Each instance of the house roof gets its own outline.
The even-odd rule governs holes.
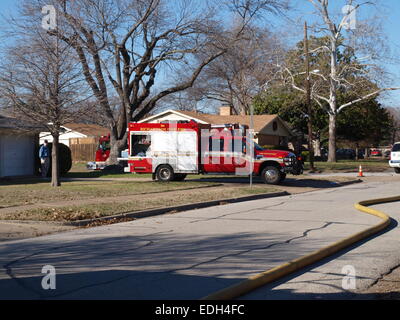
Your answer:
[[[230,115],[224,116],[213,114],[208,114],[200,113],[192,111],[187,111],[167,110],[167,111],[160,113],[139,121],[140,123],[152,121],[154,119],[169,113],[179,114],[188,118],[196,120],[201,123],[216,124],[238,123],[250,126],[250,117],[241,115]],[[287,130],[291,133],[291,129],[279,116],[275,114],[276,115],[254,115],[253,122],[254,120],[254,128],[255,132],[259,132],[269,124],[275,120],[280,121]]]
[[[205,122],[213,124],[238,123],[245,125],[250,126],[250,117],[241,115],[229,115],[225,116],[209,114],[203,114],[191,111],[180,111],[178,112],[190,117],[196,118]],[[254,120],[254,130],[257,132],[261,131],[264,127],[279,117],[276,115],[254,115],[253,122]]]
[[[73,123],[69,123],[62,126],[69,130],[78,132],[87,136],[93,137],[101,136],[105,136],[109,134],[110,130],[101,126],[94,124]]]
[[[106,128],[102,127],[98,125],[92,124],[70,123],[63,126],[65,129],[78,132],[87,136],[104,136],[109,134],[111,132]],[[47,129],[43,126],[31,124],[21,120],[15,118],[5,117],[0,115],[0,128],[4,129],[23,130],[44,131]]]
[[[34,125],[26,122],[19,119],[1,116],[0,117],[0,128],[5,129],[21,130],[25,131],[28,130],[35,131],[39,131],[44,128],[43,127],[38,125]]]

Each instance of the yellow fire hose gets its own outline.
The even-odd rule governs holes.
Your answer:
[[[358,210],[378,217],[383,220],[376,225],[332,244],[302,257],[292,260],[274,268],[253,276],[239,283],[206,296],[201,300],[228,300],[236,298],[248,293],[258,288],[312,264],[336,253],[343,249],[375,234],[385,229],[390,223],[390,217],[386,214],[380,211],[367,207],[367,206],[392,202],[400,201],[400,196],[385,198],[362,201],[353,206]]]

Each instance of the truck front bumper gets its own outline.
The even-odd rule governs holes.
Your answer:
[[[389,166],[393,168],[400,168],[400,160],[393,160],[389,161]]]
[[[283,167],[283,171],[286,173],[295,175],[299,175],[303,174],[303,169],[304,171],[303,164],[299,161],[297,160],[296,162],[290,165],[286,165]]]

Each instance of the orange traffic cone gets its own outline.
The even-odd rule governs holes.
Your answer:
[[[359,169],[358,177],[364,177],[363,172],[362,166],[360,164]]]

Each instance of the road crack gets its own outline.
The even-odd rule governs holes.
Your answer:
[[[276,207],[286,203],[286,201],[284,201],[277,204],[261,207],[256,208],[247,210],[246,211],[242,211],[230,213],[225,214],[210,218],[206,218],[195,220],[188,223],[192,223],[203,222],[208,221],[215,220],[226,217],[232,215],[239,214],[243,214],[252,212],[260,210],[268,210],[268,209]]]
[[[64,245],[53,247],[47,248],[19,258],[5,264],[3,266],[7,275],[19,285],[26,290],[35,294],[39,296],[39,298],[46,298],[48,295],[43,295],[42,290],[37,290],[30,286],[25,284],[25,282],[14,274],[12,266],[21,262],[22,261],[44,253],[48,253],[51,251],[57,251],[55,250],[70,248],[78,246],[76,243],[68,245]],[[150,240],[145,240],[148,242],[143,245],[129,250],[117,251],[110,254],[110,253],[99,255],[99,257],[107,255],[112,256],[127,252],[128,251],[135,251],[154,244],[154,241]],[[167,231],[158,232],[136,237],[139,238],[153,236],[157,234],[168,233],[173,232],[173,230],[169,230]],[[117,281],[121,279],[115,279],[110,282]],[[74,290],[80,290],[83,288],[78,288]],[[55,297],[59,295],[54,295]],[[72,293],[73,291],[69,292]]]
[[[261,250],[266,250],[278,245],[283,245],[291,243],[293,241],[307,237],[312,231],[315,231],[324,229],[335,223],[336,222],[325,222],[321,227],[308,229],[303,232],[301,236],[297,236],[284,241],[273,243],[267,246],[260,247],[256,248],[252,248],[247,250],[243,250],[235,253],[232,253],[224,255],[205,261],[194,264],[188,267],[175,269],[169,271],[170,273],[174,272],[188,270],[196,268],[202,265],[212,263],[225,258],[230,257],[235,257],[251,252]]]

